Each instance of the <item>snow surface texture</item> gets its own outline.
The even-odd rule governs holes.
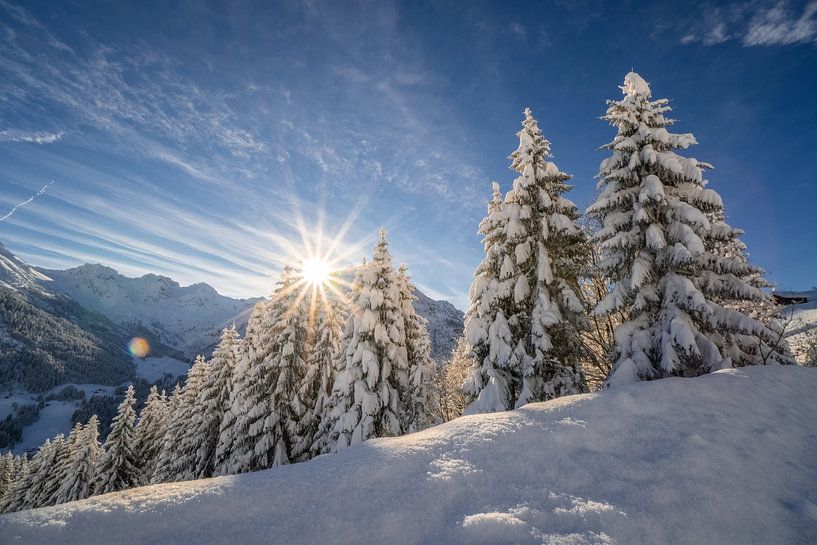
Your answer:
[[[771,366],[722,371],[694,379],[673,378],[624,386],[600,393],[567,397],[509,412],[464,417],[431,429],[399,438],[371,440],[336,455],[324,455],[309,462],[239,476],[151,486],[54,507],[0,516],[0,534],[4,543],[84,545],[139,544],[303,543],[478,544],[767,544],[817,543],[817,395],[817,369]]]

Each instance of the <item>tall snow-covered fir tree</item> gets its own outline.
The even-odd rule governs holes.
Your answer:
[[[26,508],[34,508],[49,505],[60,483],[56,479],[56,469],[65,446],[65,439],[62,434],[58,434],[52,441],[47,441],[50,445],[47,451],[40,450],[41,456],[32,482],[26,494]]]
[[[486,259],[499,273],[494,295],[482,276],[482,264],[478,270],[473,287],[472,308],[467,320],[475,351],[477,376],[467,380],[466,388],[474,391],[477,384],[482,384],[482,391],[472,393],[478,397],[468,408],[467,413],[512,409],[528,403],[581,392],[586,389],[579,367],[579,344],[575,333],[582,325],[583,306],[581,302],[579,281],[589,253],[584,234],[577,224],[579,214],[574,204],[563,195],[572,187],[565,182],[571,178],[546,159],[550,156],[550,144],[543,136],[530,110],[526,108],[517,150],[511,156],[511,168],[519,174],[498,210],[502,219],[491,221],[489,216],[485,230],[489,231],[494,223],[504,228],[504,236],[497,237],[502,244],[491,246],[496,255]],[[498,308],[492,322],[479,319],[485,297],[504,303],[504,308]]]
[[[4,454],[0,455],[0,502],[2,502],[3,498],[13,481],[14,475],[14,461],[13,454],[10,450]]]
[[[721,353],[719,339],[723,335],[767,336],[771,334],[768,328],[741,312],[720,303],[727,301],[764,299],[763,292],[745,280],[753,271],[745,259],[716,250],[716,246],[728,244],[741,234],[723,221],[723,204],[719,195],[709,187],[703,172],[712,165],[678,155],[675,151],[697,144],[693,134],[672,134],[667,129],[674,121],[664,116],[671,110],[666,99],[651,100],[651,88],[637,73],[629,72],[622,87],[624,98],[609,102],[605,119],[619,131],[614,140],[605,146],[613,153],[602,162],[598,176],[600,195],[587,213],[601,221],[603,227],[594,236],[601,244],[604,257],[601,266],[613,283],[610,292],[593,311],[600,316],[622,309],[627,317],[615,330],[615,362],[607,385],[671,376],[695,376],[732,365],[729,355]]]
[[[713,340],[717,345],[723,356],[729,356],[734,366],[740,366],[771,363],[778,364],[793,364],[794,360],[785,337],[786,333],[780,310],[766,291],[760,291],[761,298],[748,299],[729,293],[720,294],[715,299],[718,304],[745,314],[758,321],[767,328],[750,335],[740,332],[725,330],[716,331]],[[765,278],[763,269],[750,263],[747,246],[739,237],[744,233],[739,229],[732,229],[729,238],[725,240],[717,239],[709,242],[709,249],[715,254],[724,258],[740,260],[746,268],[746,273],[740,278],[755,289],[767,290],[773,287]],[[725,223],[725,211],[721,209],[708,215],[714,229],[731,229]]]
[[[234,438],[226,473],[240,473],[289,463],[293,446],[301,441],[297,423],[305,411],[305,405],[299,396],[298,389],[305,374],[306,359],[308,355],[307,332],[309,308],[300,272],[288,265],[282,273],[281,280],[270,301],[262,304],[261,311],[252,315],[256,323],[249,324],[245,340],[246,376],[233,404],[238,413],[233,432]]]
[[[148,397],[140,412],[135,431],[134,446],[135,457],[138,464],[140,475],[139,479],[140,485],[148,484],[155,471],[158,459],[162,449],[165,434],[167,430],[168,408],[168,402],[164,393],[159,393],[155,384],[150,390]]]
[[[268,302],[263,301],[258,303],[253,307],[247,326],[244,339],[240,346],[235,368],[232,375],[232,385],[227,409],[222,417],[219,432],[219,436],[214,457],[213,475],[227,475],[239,472],[241,469],[232,465],[239,461],[237,454],[246,444],[242,441],[247,429],[239,429],[239,419],[242,415],[242,409],[250,390],[253,386],[248,383],[250,362],[249,351],[249,339],[253,339],[256,344],[265,334],[265,318]],[[246,424],[247,420],[243,419],[241,423]]]
[[[208,377],[209,367],[204,358],[199,355],[188,373],[184,387],[178,393],[178,398],[171,401],[172,410],[169,414],[167,428],[164,438],[162,448],[152,482],[166,482],[195,479],[196,456],[199,446],[199,442],[191,426],[194,416],[200,409],[197,404],[199,393]]]
[[[66,457],[61,460],[63,466],[60,471],[63,479],[55,494],[54,503],[58,504],[87,498],[91,495],[93,485],[96,479],[96,465],[100,453],[98,419],[96,415],[92,415],[88,422],[78,430],[73,439],[68,441]]]
[[[343,322],[343,302],[334,293],[330,293],[320,305],[315,322],[315,336],[307,364],[307,370],[302,383],[301,399],[310,399],[311,401],[300,423],[302,442],[296,445],[294,455],[302,458],[320,454],[320,441],[316,441],[323,420],[329,409],[329,403],[335,378],[337,374],[342,352]]]
[[[136,418],[134,390],[130,384],[118,409],[117,414],[112,421],[111,430],[104,444],[96,466],[96,479],[93,490],[94,494],[103,494],[130,488],[140,485],[141,476],[135,450],[135,431],[134,427]]]
[[[57,459],[54,468],[50,475],[49,485],[51,492],[45,505],[54,505],[58,502],[59,496],[59,491],[63,484],[69,477],[68,473],[72,467],[75,450],[83,434],[83,427],[81,423],[77,422],[67,436],[60,451],[57,455]]]
[[[404,325],[400,308],[399,291],[387,242],[385,230],[381,230],[380,237],[374,248],[372,261],[363,263],[357,271],[350,296],[351,306],[344,332],[345,351],[342,371],[336,377],[327,418],[319,434],[324,452],[337,452],[351,445],[375,437],[400,435],[401,429],[399,417],[401,400],[399,387],[407,386],[409,381]]]
[[[498,182],[492,182],[492,199],[488,203],[488,213],[480,223],[478,231],[483,237],[485,256],[475,271],[473,281],[469,290],[470,305],[464,318],[464,335],[472,362],[472,366],[463,384],[463,391],[474,412],[492,412],[505,410],[514,403],[511,394],[512,375],[509,368],[515,364],[515,357],[510,344],[511,338],[506,318],[511,299],[513,263],[507,252],[507,218],[504,212],[502,195]]]
[[[0,499],[0,513],[5,512],[12,512],[21,509],[25,507],[25,498],[26,492],[32,481],[32,470],[26,456],[23,456],[18,459],[13,457],[14,470],[10,477],[9,484],[4,495]]]
[[[403,390],[402,409],[400,413],[401,427],[403,433],[409,433],[425,428],[439,420],[439,397],[434,380],[435,366],[430,354],[430,345],[427,320],[416,313],[413,303],[417,300],[413,293],[415,288],[411,283],[406,266],[401,264],[397,272],[397,282],[399,294],[399,301],[405,329],[406,349],[409,370],[408,385]]]
[[[240,338],[235,326],[223,330],[222,335],[209,363],[209,372],[206,381],[201,389],[192,418],[191,432],[198,442],[195,460],[195,474],[198,479],[212,476],[216,463],[215,456],[224,416],[229,409],[233,380],[233,374],[239,354]]]

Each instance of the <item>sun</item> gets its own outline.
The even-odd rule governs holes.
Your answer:
[[[319,259],[309,259],[303,263],[302,269],[302,273],[304,281],[313,285],[324,285],[330,280],[332,272],[332,267],[329,262]]]

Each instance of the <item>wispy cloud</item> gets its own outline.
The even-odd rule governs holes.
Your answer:
[[[510,32],[520,38],[521,40],[526,41],[527,39],[527,31],[525,27],[520,23],[515,21],[511,22],[508,28]]]
[[[0,142],[22,142],[40,144],[40,145],[53,143],[61,139],[63,135],[62,131],[57,133],[43,132],[37,132],[9,129],[7,130],[0,130]]]
[[[748,46],[773,45],[787,45],[801,43],[817,42],[817,2],[811,2],[805,6],[802,12],[799,16],[787,7],[784,2],[780,2],[770,9],[763,11],[752,18],[747,32],[743,39],[743,43]]]
[[[208,281],[224,292],[245,294],[271,283],[268,274],[303,250],[303,232],[322,228],[343,235],[341,250],[357,259],[369,250],[360,245],[382,224],[395,225],[412,214],[426,218],[453,218],[483,204],[487,184],[452,108],[442,97],[450,85],[447,76],[433,73],[387,1],[371,15],[375,18],[350,28],[336,25],[338,7],[332,2],[316,2],[297,24],[306,41],[330,53],[315,64],[309,49],[292,43],[292,36],[265,36],[282,55],[259,55],[268,65],[233,68],[217,57],[190,60],[181,53],[142,42],[98,42],[80,27],[66,44],[57,29],[41,22],[25,9],[0,0],[0,11],[9,15],[0,25],[4,53],[0,58],[0,117],[20,118],[22,127],[53,119],[37,133],[8,130],[0,132],[0,140],[50,143],[68,133],[73,152],[54,147],[31,147],[39,153],[26,153],[25,162],[60,178],[61,186],[36,208],[29,207],[4,223],[4,238],[48,260],[72,263],[77,259],[106,263],[133,274],[150,271],[171,275],[182,281]],[[416,255],[424,245],[419,237],[398,242],[401,234],[417,227],[409,222],[394,237],[406,255]],[[35,177],[22,168],[3,172],[22,186],[36,187]],[[10,205],[20,196],[1,189],[0,196]],[[224,25],[237,24],[243,15],[236,12]]]
[[[707,5],[686,23],[681,25],[683,32],[679,42],[683,44],[700,43],[711,47],[730,41],[740,42],[744,47],[789,45],[811,43],[817,43],[817,2],[813,1],[803,6],[801,11],[793,7],[785,0],[771,3],[760,0],[745,1],[713,6]]]

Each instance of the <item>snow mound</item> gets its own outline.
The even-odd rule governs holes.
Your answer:
[[[399,438],[375,440],[304,463],[246,475],[146,487],[59,506],[0,516],[0,535],[11,544],[186,544],[255,543],[530,544],[758,544],[817,543],[817,369],[794,367],[755,367],[719,372],[695,379],[668,379],[612,389],[602,393],[568,397],[510,412],[464,417],[429,430]]]
[[[625,76],[623,87],[621,87],[626,95],[643,95],[647,97],[651,96],[651,90],[647,82],[638,74],[632,71]]]

